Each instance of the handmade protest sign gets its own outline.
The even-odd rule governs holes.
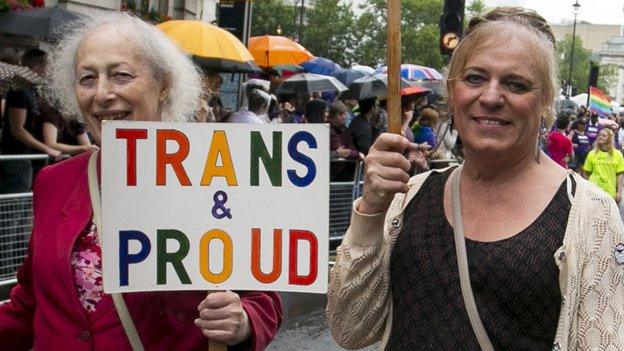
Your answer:
[[[329,205],[329,131],[326,125],[280,125],[125,122],[103,122],[102,182],[102,236],[104,289],[107,293],[120,292],[170,290],[262,290],[325,293],[327,288]]]

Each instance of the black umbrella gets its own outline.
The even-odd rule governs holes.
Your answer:
[[[387,96],[388,92],[387,85],[387,74],[375,74],[359,78],[351,82],[349,86],[349,90],[344,92],[340,98],[361,100],[370,98]],[[401,77],[401,89],[407,88],[413,86],[408,81]]]
[[[216,58],[206,58],[193,55],[192,58],[195,63],[199,66],[205,69],[220,72],[243,73],[258,73],[262,70],[252,61],[242,62],[224,59]]]
[[[27,68],[27,67],[12,65],[0,62],[0,96],[4,96],[8,91],[15,90],[19,90],[29,88],[35,85],[43,84],[43,79],[36,73]]]
[[[341,83],[334,77],[308,73],[300,73],[292,76],[283,81],[276,91],[280,94],[309,93],[317,91],[337,91],[339,92],[347,90],[347,87]]]
[[[342,83],[348,86],[353,80],[363,77],[367,75],[362,72],[357,70],[351,69],[343,69],[341,70],[335,71],[330,74],[332,76],[339,80]]]
[[[55,6],[54,7],[40,8],[29,10],[14,11],[6,14],[0,17],[0,32],[17,35],[36,37],[48,41],[57,41],[63,36],[63,28],[73,21],[83,18],[83,15]]]

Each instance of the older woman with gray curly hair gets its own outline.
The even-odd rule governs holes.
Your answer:
[[[81,155],[44,169],[37,178],[34,188],[34,223],[27,258],[18,273],[18,284],[12,289],[10,300],[0,306],[0,344],[4,349],[17,350],[41,349],[98,350],[190,350],[207,349],[209,339],[231,345],[236,349],[258,350],[265,348],[277,331],[282,318],[280,299],[276,293],[251,292],[237,293],[229,291],[209,294],[198,292],[147,292],[111,296],[103,292],[100,242],[98,234],[99,205],[90,194],[99,192],[96,180],[89,187],[88,172],[96,179],[97,153]],[[110,13],[91,17],[73,26],[74,30],[59,45],[52,61],[52,90],[67,115],[81,115],[96,143],[101,143],[101,123],[106,120],[162,121],[185,121],[193,115],[201,91],[198,70],[187,57],[155,27],[125,13]]]

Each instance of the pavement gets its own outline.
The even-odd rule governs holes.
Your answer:
[[[325,315],[325,308],[327,301],[326,294],[288,293],[280,293],[282,300],[285,318],[278,333],[272,343],[268,346],[267,350],[272,351],[282,351],[291,350],[304,351],[308,350],[321,351],[345,350],[334,342],[331,336]],[[362,350],[370,351],[379,349],[376,344]]]

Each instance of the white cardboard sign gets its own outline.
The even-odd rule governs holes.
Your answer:
[[[329,204],[329,128],[325,125],[284,124],[280,125],[137,122],[105,122],[103,126],[102,179],[102,227],[101,234],[104,282],[106,293],[121,292],[171,290],[259,290],[327,293]]]

